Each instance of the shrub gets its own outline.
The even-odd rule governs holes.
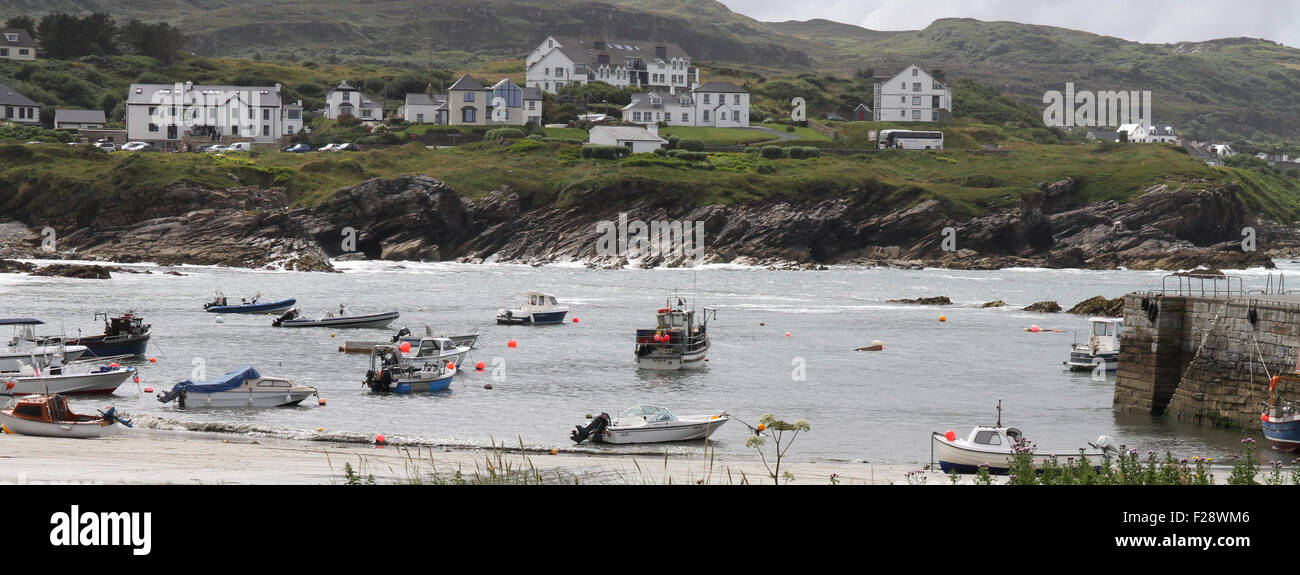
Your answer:
[[[705,145],[702,139],[687,138],[689,139],[680,139],[677,144],[677,147],[684,150],[696,152],[703,152],[705,149]]]
[[[668,143],[666,148],[670,150],[677,149],[681,138],[675,135],[670,135],[666,138]]]
[[[337,122],[340,126],[351,127],[361,125],[361,120],[353,115],[349,114],[340,114],[337,118]]]
[[[662,157],[666,157],[668,154],[668,150],[664,148],[660,147],[662,148],[656,148],[653,153],[657,155]]]
[[[796,131],[795,126],[791,125],[787,125],[785,129],[786,132],[792,133]]]
[[[617,159],[626,155],[629,151],[625,146],[615,146],[592,144],[584,144],[582,147],[582,157],[592,159]]]
[[[503,138],[506,139],[523,139],[526,135],[523,130],[516,128],[498,128],[486,131],[483,139],[493,141]]]
[[[699,161],[703,161],[707,159],[707,153],[703,152],[687,151],[684,150],[675,156],[677,159],[694,162]]]
[[[761,154],[763,158],[770,159],[778,159],[787,157],[787,151],[785,148],[777,146],[765,146],[761,148]]]

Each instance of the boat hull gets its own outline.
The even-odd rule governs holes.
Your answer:
[[[0,424],[12,433],[24,435],[50,437],[85,438],[92,438],[105,437],[116,433],[121,426],[109,424],[102,421],[78,422],[55,422],[37,421],[14,416],[7,410],[2,410],[0,414]]]
[[[1290,416],[1288,417],[1271,417],[1261,422],[1263,433],[1274,449],[1286,452],[1296,451],[1300,446],[1300,416]]]
[[[272,302],[253,304],[216,306],[207,307],[205,311],[209,313],[268,313],[283,312],[293,307],[296,303],[295,297],[283,300]]]
[[[441,391],[448,389],[454,378],[454,374],[436,379],[400,379],[394,382],[392,389],[393,393],[403,394],[422,393],[429,393]]]
[[[0,385],[0,395],[11,395],[16,396],[40,394],[62,394],[66,395],[87,394],[111,394],[137,372],[134,368],[117,368],[106,371],[81,374],[55,375],[47,375],[36,377],[22,377],[0,378],[4,383]]]
[[[934,456],[944,473],[974,474],[978,473],[981,465],[987,465],[989,474],[1006,475],[1010,467],[1012,454],[1008,451],[978,449],[947,441],[942,434],[932,433],[932,448]],[[1033,453],[1033,466],[1039,470],[1050,458],[1055,457],[1060,465],[1068,465],[1068,458],[1076,458],[1080,456],[1080,452],[1055,454],[1049,453]],[[1099,451],[1086,451],[1082,454],[1098,467],[1105,455]]]
[[[562,323],[568,313],[568,309],[563,311],[545,312],[534,312],[530,314],[516,315],[498,315],[496,318],[498,324],[513,325],[546,325]],[[516,310],[517,313],[524,313],[520,310]]]
[[[138,335],[109,337],[102,335],[67,340],[67,344],[85,346],[87,350],[85,355],[95,357],[141,356],[146,354],[151,332]]]
[[[397,311],[387,313],[345,317],[314,319],[303,319],[287,320],[279,324],[280,327],[294,328],[309,327],[352,328],[386,328],[401,315]]]
[[[698,350],[688,353],[662,353],[658,350],[643,356],[639,355],[635,357],[638,369],[667,371],[674,370],[700,369],[704,367],[707,361],[706,357],[709,347],[707,344]]]
[[[254,407],[281,407],[297,405],[315,392],[311,391],[267,392],[252,392],[245,390],[226,391],[209,393],[202,393],[186,392],[183,408],[187,409],[200,408],[231,408]]]
[[[710,435],[729,420],[725,415],[714,419],[695,421],[683,420],[664,422],[673,425],[647,424],[642,426],[624,427],[611,426],[607,428],[599,441],[611,444],[636,444],[687,441],[707,439]]]
[[[1072,351],[1069,361],[1064,364],[1072,371],[1092,371],[1100,364],[1104,364],[1104,370],[1108,372],[1117,371],[1118,361],[1118,352],[1104,352],[1096,354],[1092,354],[1086,351]]]

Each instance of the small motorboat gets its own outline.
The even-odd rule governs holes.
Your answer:
[[[704,367],[710,345],[707,326],[710,316],[716,318],[716,310],[705,307],[698,323],[694,310],[685,310],[685,300],[676,297],[676,305],[670,299],[665,307],[657,310],[657,326],[652,329],[637,329],[636,334],[635,358],[638,368],[652,370],[667,370],[696,369]]]
[[[43,394],[24,397],[14,401],[12,406],[0,410],[0,426],[5,432],[25,435],[49,437],[90,438],[104,437],[117,432],[121,428],[114,423],[131,428],[131,422],[116,415],[115,409],[111,406],[99,411],[99,416],[78,414],[71,411],[64,396],[58,394],[50,395]]]
[[[430,327],[425,325],[425,336],[414,336],[407,327],[402,327],[388,342],[357,340],[346,340],[343,345],[338,348],[338,352],[351,353],[369,353],[375,346],[387,343],[399,346],[403,342],[408,343],[413,347],[418,347],[423,338],[435,337]],[[452,340],[456,347],[464,346],[473,349],[476,345],[479,334],[470,334],[455,336],[438,336]]]
[[[324,317],[317,319],[304,319],[295,307],[272,322],[273,327],[318,327],[341,328],[385,328],[400,316],[399,311],[392,311],[375,314],[361,315],[345,315],[345,308],[341,305],[338,315],[328,311]]]
[[[369,387],[373,392],[401,394],[435,392],[445,390],[449,387],[457,372],[456,364],[447,360],[427,361],[419,368],[394,345],[376,345],[370,353],[370,367],[362,384]]]
[[[1064,363],[1072,371],[1086,371],[1093,370],[1100,366],[1106,371],[1116,371],[1118,363],[1119,345],[1122,329],[1122,319],[1094,317],[1089,319],[1090,327],[1088,342],[1084,344],[1076,343],[1072,344],[1070,359]]]
[[[60,342],[70,346],[80,345],[87,348],[86,355],[100,358],[140,356],[146,354],[148,342],[151,336],[151,325],[143,323],[143,319],[131,310],[118,317],[111,317],[106,313],[95,313],[95,319],[104,318],[105,330],[103,334],[90,336],[80,336],[73,338],[66,338],[59,336],[38,336],[35,340],[36,345],[56,345]]]
[[[157,395],[159,402],[166,403],[175,400],[179,408],[226,407],[276,407],[297,405],[309,396],[318,395],[316,388],[296,385],[282,378],[264,377],[252,366],[241,366],[213,379],[200,382],[185,380],[173,386],[171,390]]]
[[[290,298],[282,300],[266,302],[262,301],[260,292],[253,297],[252,301],[242,300],[240,304],[229,304],[225,295],[218,291],[214,300],[204,305],[205,310],[210,313],[278,313],[291,309],[296,303],[296,299]]]
[[[726,411],[702,415],[690,415],[676,416],[664,407],[643,404],[627,409],[611,421],[608,413],[602,412],[585,427],[577,425],[570,438],[577,444],[589,438],[595,443],[630,444],[657,443],[705,439],[730,419]]]
[[[61,366],[56,362],[46,367],[35,366],[20,363],[20,370],[16,372],[0,374],[0,395],[18,396],[40,394],[111,394],[129,379],[135,378],[137,372],[135,368],[112,364],[93,367],[83,365]]]
[[[1264,435],[1274,449],[1285,452],[1292,452],[1300,448],[1300,405],[1293,400],[1284,398],[1282,393],[1294,394],[1295,384],[1300,383],[1300,358],[1295,371],[1272,376],[1269,383],[1269,392],[1261,416],[1261,427]]]
[[[998,421],[994,426],[978,425],[964,438],[960,438],[950,431],[946,433],[932,432],[932,465],[936,458],[943,472],[969,474],[978,473],[981,466],[986,466],[990,474],[1005,475],[1009,470],[1016,443],[1025,439],[1020,430],[1012,427],[1004,427],[1001,423],[1001,400],[998,400]],[[1102,435],[1089,444],[1094,450],[1055,453],[1045,452],[1032,454],[1034,468],[1040,469],[1047,460],[1054,457],[1062,465],[1066,465],[1069,458],[1084,456],[1099,467],[1103,457],[1120,455],[1120,447],[1116,441],[1108,436]]]
[[[42,343],[35,343],[36,337],[32,326],[45,324],[43,321],[31,318],[0,318],[0,325],[15,325],[15,334],[0,352],[0,372],[19,372],[21,362],[26,362],[30,365],[37,364],[47,364],[52,361],[55,355],[61,353],[65,362],[75,361],[89,349],[84,345],[65,345],[60,342]]]
[[[569,310],[569,306],[559,305],[554,295],[538,292],[528,292],[526,304],[520,307],[499,309],[496,318],[497,324],[520,325],[541,325],[562,323]]]
[[[417,368],[421,368],[427,363],[450,362],[455,365],[460,365],[466,354],[473,349],[469,346],[457,345],[451,338],[424,337],[415,346],[405,341],[397,345],[399,351]]]

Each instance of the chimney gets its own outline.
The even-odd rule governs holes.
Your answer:
[[[192,81],[187,81],[185,84],[185,92],[187,92],[192,91],[192,87],[193,85]]]
[[[280,83],[276,83],[275,86],[275,90],[277,93],[281,92],[282,86],[282,84]]]
[[[608,66],[610,63],[610,57],[608,53],[602,53],[598,55],[598,65],[604,66]]]
[[[595,40],[592,45],[594,50],[600,51],[606,49],[606,42],[603,40]]]
[[[667,48],[665,44],[656,45],[655,50],[656,57],[661,60],[667,61]]]

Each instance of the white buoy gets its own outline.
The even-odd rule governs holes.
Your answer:
[[[220,324],[224,323],[224,322],[223,318],[219,317],[217,318],[216,319],[216,323]]]

